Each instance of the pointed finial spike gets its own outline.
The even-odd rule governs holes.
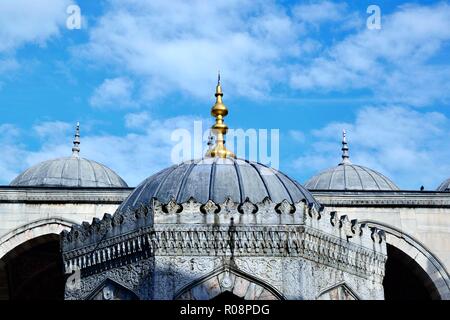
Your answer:
[[[78,121],[77,123],[74,140],[73,139],[72,156],[75,157],[79,157],[80,147],[79,148],[80,142],[80,132],[79,127],[80,129],[80,124]]]
[[[208,152],[209,152],[213,149],[214,143],[214,137],[211,129],[208,137],[207,147],[208,145]]]
[[[211,140],[207,142],[209,147],[206,156],[211,157],[217,157],[224,158],[231,157],[235,158],[235,155],[225,147],[225,136],[228,130],[228,126],[224,122],[224,117],[226,117],[228,113],[228,110],[222,100],[223,94],[220,82],[220,70],[218,73],[218,82],[215,93],[216,101],[211,110],[211,114],[215,119],[215,123],[211,129]],[[214,145],[213,145],[213,140],[215,141]]]
[[[346,138],[346,131],[347,130],[343,129],[342,134],[342,160],[340,164],[351,164],[351,163],[349,159],[349,154],[348,152],[349,150]]]

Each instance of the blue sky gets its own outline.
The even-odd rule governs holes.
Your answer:
[[[74,125],[80,120],[82,130],[81,151],[83,156],[106,164],[121,175],[130,185],[135,185],[146,177],[171,164],[170,152],[174,144],[170,135],[177,127],[193,130],[193,120],[203,120],[205,126],[213,123],[209,115],[218,69],[221,70],[225,102],[231,111],[226,121],[231,128],[280,129],[280,169],[302,182],[319,171],[335,165],[340,161],[340,137],[342,129],[347,129],[351,160],[384,173],[403,189],[435,189],[440,182],[450,176],[450,3],[443,1],[351,1],[191,1],[188,6],[187,1],[89,0],[5,0],[0,2],[0,142],[3,148],[0,163],[0,183],[7,184],[24,169],[43,160],[69,155]],[[80,7],[83,18],[81,30],[68,30],[66,7],[75,3]],[[373,3],[381,8],[381,30],[369,30],[366,25],[367,7]]]

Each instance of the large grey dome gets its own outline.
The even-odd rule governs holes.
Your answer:
[[[128,187],[125,181],[118,175],[114,171],[103,165],[94,161],[78,157],[67,157],[45,161],[34,166],[26,170],[13,180],[10,185],[13,186],[38,186],[61,187]]]
[[[101,164],[91,160],[84,159],[79,157],[80,147],[80,141],[79,122],[76,128],[75,138],[73,142],[72,157],[66,157],[45,161],[34,166],[28,169],[15,178],[10,184],[12,186],[28,186],[51,187],[128,187],[124,180],[112,170]]]
[[[438,188],[437,187],[437,191],[448,191],[446,192],[450,191],[450,178],[442,182]]]
[[[297,182],[280,172],[261,164],[239,159],[215,157],[189,161],[165,169],[144,180],[119,207],[118,211],[122,211],[136,206],[142,203],[149,203],[153,197],[163,203],[167,203],[172,199],[179,203],[187,202],[191,197],[201,203],[206,203],[209,199],[217,203],[223,203],[229,196],[235,203],[242,203],[248,198],[251,202],[256,203],[263,201],[267,196],[274,202],[281,202],[285,200],[294,203],[305,200],[308,205],[322,207],[307,190]]]
[[[346,139],[346,134],[344,130],[343,134],[342,147],[342,161],[338,166],[330,168],[321,172],[307,181],[304,186],[310,190],[400,190],[390,179],[378,172],[363,166],[352,164],[349,159],[348,150],[348,145]]]

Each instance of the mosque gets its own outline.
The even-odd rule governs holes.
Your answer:
[[[259,163],[237,158],[224,144],[228,128],[224,121],[228,113],[219,80],[216,89],[216,101],[211,110],[215,141],[203,158],[177,164],[156,173],[148,172],[150,176],[135,188],[130,188],[124,180],[111,169],[95,161],[81,158],[79,125],[76,130],[71,156],[45,161],[27,169],[6,186],[0,186],[0,299],[9,300],[61,299],[76,300],[197,300],[220,299],[265,300],[393,300],[397,299],[450,300],[450,179],[445,180],[435,191],[399,189],[393,181],[379,172],[351,162],[345,131],[342,140],[342,160],[336,159],[337,166],[324,170],[302,184],[279,171]]]

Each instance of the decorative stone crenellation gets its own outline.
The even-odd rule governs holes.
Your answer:
[[[67,274],[80,270],[81,282],[98,284],[108,274],[116,274],[113,270],[126,270],[127,266],[144,265],[154,272],[147,276],[156,287],[142,296],[169,299],[176,293],[164,293],[166,286],[177,288],[209,274],[192,274],[192,266],[166,263],[176,257],[182,257],[196,265],[216,263],[220,259],[219,268],[224,263],[247,275],[256,274],[263,282],[265,276],[269,286],[294,298],[303,290],[309,291],[301,282],[286,286],[277,268],[282,266],[291,272],[302,266],[307,266],[308,270],[327,273],[336,270],[357,282],[366,281],[381,286],[386,258],[385,236],[381,231],[367,226],[338,213],[319,209],[302,201],[294,203],[284,200],[275,204],[269,197],[255,204],[247,198],[242,203],[236,203],[229,197],[219,204],[211,200],[201,203],[192,198],[180,204],[173,199],[164,204],[154,197],[150,203],[141,203],[125,210],[117,210],[114,215],[105,214],[102,219],[94,219],[90,224],[86,222],[72,227],[70,231],[61,232],[61,240],[65,270]],[[71,298],[92,296],[93,288],[79,291],[67,291],[66,297]],[[267,266],[274,277],[268,277],[263,261],[274,261],[274,266]],[[140,291],[139,279],[134,279],[139,285],[130,289]],[[126,292],[119,288],[118,292]]]
[[[385,247],[381,245],[385,237],[382,232],[374,228],[370,229],[354,220],[350,221],[346,215],[338,217],[337,212],[321,213],[313,208],[305,206],[303,202],[291,205],[287,201],[276,204],[267,199],[260,203],[254,204],[247,199],[241,204],[234,204],[228,198],[223,204],[217,204],[210,200],[204,204],[197,203],[193,198],[186,203],[178,204],[174,201],[164,204],[154,199],[150,207],[141,204],[125,213],[117,212],[113,215],[105,214],[102,220],[94,219],[91,224],[85,222],[80,226],[73,226],[70,232],[62,232],[61,237],[66,272],[69,273],[76,269],[102,268],[111,263],[127,263],[128,259],[134,260],[145,259],[152,256],[221,256],[228,257],[237,256],[301,257],[327,265],[336,266],[349,272],[366,277],[383,277],[386,257]],[[330,219],[322,219],[323,214],[328,215]],[[181,220],[186,220],[183,224],[177,223]]]

